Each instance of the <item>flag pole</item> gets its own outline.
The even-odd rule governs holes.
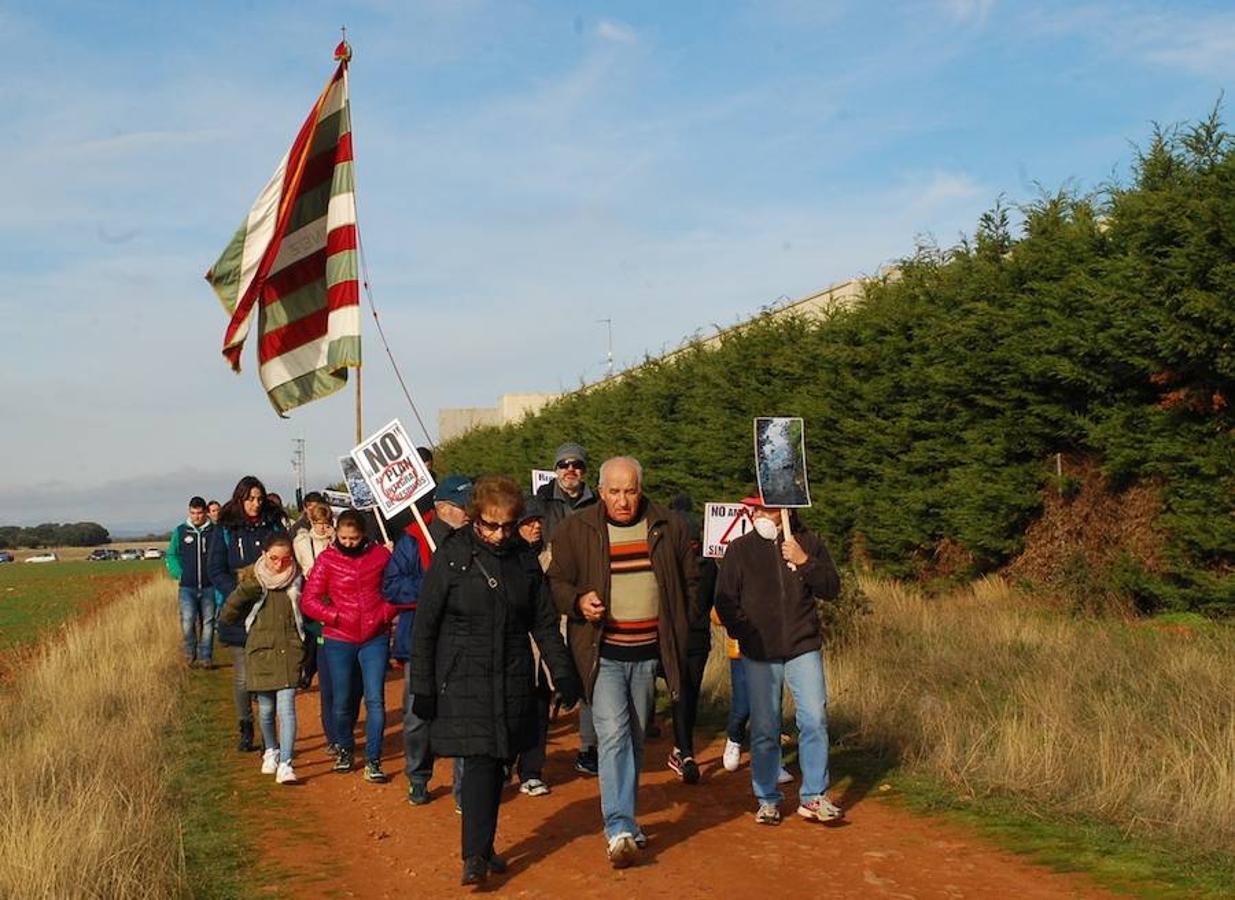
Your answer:
[[[355,370],[355,428],[356,444],[358,445],[364,440],[363,427],[362,409],[361,365],[356,365]]]

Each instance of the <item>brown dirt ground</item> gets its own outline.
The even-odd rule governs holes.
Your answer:
[[[649,742],[640,795],[640,820],[651,840],[634,867],[614,872],[605,860],[597,781],[576,775],[572,766],[577,743],[574,715],[561,717],[552,727],[545,776],[553,794],[530,799],[508,786],[500,813],[497,850],[508,858],[510,869],[505,876],[492,876],[483,891],[515,897],[603,897],[678,898],[778,895],[845,897],[999,897],[1036,898],[1108,896],[1083,876],[1054,873],[1007,852],[991,848],[963,828],[911,814],[852,784],[835,785],[831,796],[847,810],[844,822],[834,826],[809,823],[795,816],[795,785],[787,785],[786,820],[779,828],[754,825],[747,756],[735,774],[720,767],[721,738],[701,749],[702,781],[697,786],[682,785],[664,765],[671,734]],[[269,827],[270,808],[253,796],[249,816],[266,861],[288,875],[264,886],[267,893],[340,897],[456,896],[471,889],[460,888],[460,822],[450,797],[450,760],[438,760],[429,806],[410,807],[402,767],[400,717],[402,677],[393,671],[387,683],[388,720],[383,750],[384,769],[396,776],[386,785],[368,785],[359,773],[333,775],[324,747],[316,688],[298,697],[297,786],[258,785],[255,790],[275,792],[280,825],[292,818],[295,828]],[[236,757],[236,765],[258,768],[257,754]]]

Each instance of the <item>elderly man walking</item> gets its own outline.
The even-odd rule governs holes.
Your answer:
[[[600,503],[564,519],[554,534],[548,574],[556,607],[567,617],[567,640],[592,710],[598,739],[599,775],[608,858],[615,869],[629,866],[646,839],[635,817],[645,729],[652,713],[654,681],[661,663],[672,696],[676,701],[683,689],[690,614],[697,602],[698,573],[695,555],[681,518],[642,496],[643,469],[633,457],[616,457],[601,464],[599,482]]]

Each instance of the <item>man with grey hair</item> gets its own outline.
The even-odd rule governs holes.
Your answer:
[[[645,730],[652,714],[654,681],[659,663],[675,702],[683,690],[689,623],[697,599],[698,569],[688,533],[680,517],[642,496],[642,467],[633,457],[615,457],[600,466],[599,503],[564,520],[555,533],[548,575],[555,603],[567,619],[567,641],[592,709],[598,740],[601,803],[609,859],[614,868],[629,867],[646,838],[636,820],[636,804]]]

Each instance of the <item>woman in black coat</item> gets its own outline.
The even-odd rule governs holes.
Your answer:
[[[483,883],[490,870],[501,873],[507,864],[492,851],[500,796],[513,757],[536,743],[537,727],[533,658],[528,637],[533,635],[552,674],[565,707],[573,706],[579,695],[579,682],[560,635],[557,615],[537,559],[514,532],[525,504],[518,486],[507,477],[489,476],[476,480],[468,510],[471,524],[452,533],[439,545],[422,587],[413,629],[411,668],[412,711],[430,722],[430,741],[436,755],[463,758],[462,821],[463,884]]]

